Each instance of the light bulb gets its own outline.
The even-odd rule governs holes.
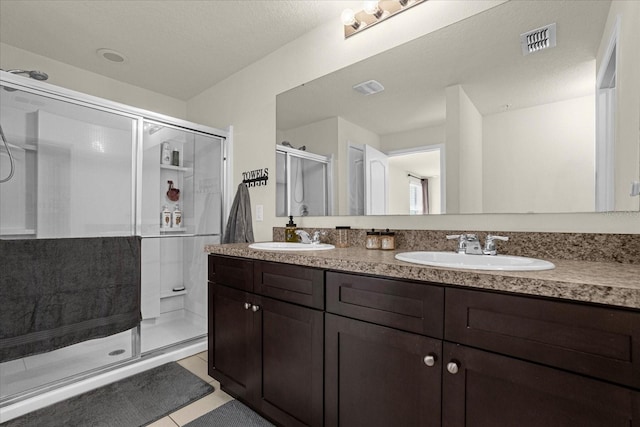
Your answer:
[[[378,5],[378,1],[364,1],[363,8],[363,9],[367,14],[374,15],[379,9]]]
[[[350,9],[346,9],[342,12],[341,17],[342,23],[346,26],[351,26],[356,23],[355,15],[354,11]]]

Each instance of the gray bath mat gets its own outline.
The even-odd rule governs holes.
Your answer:
[[[160,366],[41,409],[2,424],[8,427],[28,426],[51,427],[87,426],[98,427],[134,427],[147,425],[214,391],[212,386],[176,363],[169,363]]]
[[[184,427],[208,427],[212,426],[221,427],[275,427],[269,422],[252,410],[237,400],[232,400],[208,413],[185,425]]]

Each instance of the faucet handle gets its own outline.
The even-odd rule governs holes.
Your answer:
[[[457,234],[453,235],[446,235],[447,240],[458,240],[458,244],[457,247],[456,252],[460,253],[464,253],[466,249],[466,245],[467,235],[465,234]]]
[[[497,255],[497,250],[495,242],[495,240],[508,241],[509,239],[508,237],[502,236],[497,236],[489,234],[488,234],[485,241],[485,246],[483,252],[486,255]]]
[[[318,244],[321,243],[321,236],[326,236],[326,231],[321,231],[317,230],[313,232],[312,243]]]

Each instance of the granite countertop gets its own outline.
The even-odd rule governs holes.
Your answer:
[[[611,262],[602,262],[546,259],[556,265],[556,269],[541,271],[492,271],[453,269],[426,266],[399,261],[394,258],[395,254],[405,250],[388,251],[372,250],[356,247],[323,251],[307,251],[303,252],[289,251],[266,251],[250,249],[247,244],[206,245],[205,250],[209,253],[308,266],[347,272],[362,273],[397,278],[425,281],[476,288],[502,291],[640,309],[640,265]]]

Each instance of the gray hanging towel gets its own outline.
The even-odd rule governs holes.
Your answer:
[[[222,243],[250,243],[254,242],[252,223],[250,195],[246,185],[241,182],[238,187],[236,195],[232,204],[225,232],[223,238]]]

